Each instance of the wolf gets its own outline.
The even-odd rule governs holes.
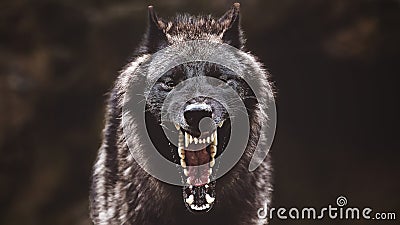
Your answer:
[[[194,16],[186,14],[180,14],[168,21],[158,17],[152,6],[149,6],[148,27],[142,42],[133,59],[121,72],[108,98],[103,140],[94,166],[90,194],[90,214],[94,224],[178,225],[183,224],[237,225],[266,224],[267,220],[257,217],[257,210],[265,204],[270,202],[272,189],[271,174],[272,169],[269,155],[252,173],[247,168],[259,142],[263,142],[261,126],[269,117],[260,109],[265,103],[264,99],[270,98],[273,94],[267,86],[271,85],[269,74],[253,55],[245,51],[245,40],[240,25],[239,3],[235,3],[219,20],[211,16]],[[252,78],[259,85],[252,89],[245,79],[230,69],[215,63],[204,61],[193,61],[180,64],[172,68],[156,79],[153,86],[147,91],[143,88],[149,81],[152,74],[149,70],[140,76],[135,72],[153,56],[158,55],[151,63],[158,65],[162,62],[173,61],[172,56],[160,51],[191,41],[204,41],[205,45],[200,49],[206,52],[212,52],[215,48],[214,44],[229,46],[251,63],[235,59],[239,55],[221,53],[220,57],[236,63],[235,67],[243,71],[253,71]],[[225,149],[229,142],[235,142],[234,138],[230,139],[235,117],[228,112],[227,107],[234,102],[229,99],[216,99],[211,97],[215,88],[206,80],[208,88],[200,87],[191,79],[214,78],[221,82],[218,86],[228,87],[234,90],[242,101],[249,125],[249,133],[244,139],[248,140],[241,149],[243,153],[237,163],[227,172],[217,178],[218,170],[217,164],[224,164],[223,159],[216,164],[216,159],[224,154]],[[163,157],[176,165],[176,172],[182,179],[182,186],[174,185],[160,180],[150,174],[134,157],[145,158],[149,150],[141,130],[146,130],[152,144]],[[135,129],[127,135],[124,131],[124,110],[123,101],[131,90],[135,90],[135,96],[147,96],[139,101],[144,103],[144,120],[137,119],[139,112],[126,120]],[[170,93],[178,88],[179,84],[185,81],[198,95],[192,98],[188,95],[189,91],[171,98],[166,119],[162,118],[162,106]],[[165,130],[172,132],[177,143],[173,144],[165,135]],[[178,56],[184,52],[174,52]]]

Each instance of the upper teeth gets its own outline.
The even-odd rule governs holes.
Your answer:
[[[211,135],[203,138],[198,138],[194,137],[188,133],[186,131],[183,138],[183,136],[181,132],[179,138],[181,138],[183,139],[179,139],[183,144],[183,140],[184,138],[184,143],[185,147],[187,147],[191,144],[193,143],[196,144],[202,144],[211,143],[215,145],[217,145],[217,131],[214,131]],[[182,135],[182,137],[180,136]]]
[[[181,159],[185,159],[185,152],[183,148],[184,147],[178,147],[178,152]]]
[[[217,131],[215,131],[213,137],[214,135],[213,141],[213,143],[216,147],[217,143],[217,138],[218,140],[217,135]]]
[[[215,130],[210,136],[203,138],[197,138],[192,136],[186,132],[179,132],[178,141],[178,154],[181,160],[180,161],[182,167],[186,169],[185,154],[185,150],[184,146],[187,147],[192,143],[197,144],[202,144],[211,143],[210,146],[210,152],[211,160],[209,164],[210,167],[213,167],[215,164],[215,159],[214,159],[217,153],[217,131]],[[187,172],[184,174],[187,176],[186,174]],[[211,171],[210,174],[211,176]]]
[[[185,158],[185,154],[183,146],[183,136],[182,132],[179,132],[178,141],[178,153],[181,159],[184,159]]]
[[[185,132],[185,147],[188,147],[190,139],[190,135],[189,134]]]

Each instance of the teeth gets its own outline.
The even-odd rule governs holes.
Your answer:
[[[177,130],[179,131],[180,130],[180,126],[178,124],[174,124]]]
[[[183,138],[185,141],[185,147],[188,147],[188,145],[193,143],[196,144],[201,144],[212,143],[215,145],[217,144],[217,140],[216,139],[217,135],[216,132],[218,131],[214,131],[210,136],[203,138],[198,138],[194,137],[189,134],[185,132],[184,139],[182,136],[182,144],[183,142]],[[181,138],[180,136],[179,138]],[[180,140],[181,142],[181,139]]]
[[[213,144],[216,146],[217,144],[217,131],[215,131],[214,134]]]
[[[183,146],[183,136],[182,132],[179,132],[178,143],[178,153],[181,159],[184,159],[185,158],[185,154]]]
[[[211,204],[212,203],[215,201],[215,198],[210,196],[209,194],[206,194],[206,199],[207,203]]]
[[[187,204],[192,205],[194,201],[194,195],[190,195],[187,199],[186,197],[186,200],[185,200]]]
[[[213,145],[211,145],[210,148],[210,153],[212,158],[214,158],[217,152],[217,146]]]
[[[186,169],[184,169],[184,172],[185,176],[188,176],[188,170]]]
[[[185,168],[186,168],[186,163],[184,159],[181,159],[180,162],[182,167]],[[211,164],[211,163],[210,162],[210,164]]]
[[[209,168],[209,176],[212,175],[212,168]]]
[[[183,147],[183,133],[181,132],[179,132],[178,141],[178,147]]]
[[[181,159],[185,159],[185,152],[183,148],[184,147],[178,147],[178,152]]]
[[[218,125],[218,126],[220,129],[223,125],[224,121],[221,121]]]
[[[190,184],[190,178],[188,177],[186,181],[187,184]]]
[[[189,136],[191,136],[189,134],[185,132],[185,147],[188,147],[190,138]]]
[[[213,167],[215,164],[215,160],[216,159],[212,158],[209,164],[210,167]],[[181,159],[181,161],[182,161],[182,160]]]
[[[205,140],[204,139],[199,139],[199,140],[200,143],[205,143]],[[200,141],[201,140],[201,142]]]
[[[201,206],[197,206],[193,204],[189,206],[194,210],[200,211],[203,210],[210,208],[210,204],[206,204]]]

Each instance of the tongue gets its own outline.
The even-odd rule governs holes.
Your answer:
[[[204,185],[208,182],[209,176],[209,166],[208,164],[210,160],[210,156],[208,152],[207,153],[206,148],[196,151],[185,151],[186,159],[187,157],[188,173],[189,183],[192,185],[196,186],[200,186]]]

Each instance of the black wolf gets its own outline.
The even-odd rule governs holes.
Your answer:
[[[171,21],[166,21],[158,17],[150,5],[149,10],[149,25],[142,44],[138,49],[136,58],[121,72],[109,97],[103,139],[94,168],[90,197],[91,207],[91,218],[95,224],[136,224],[140,225],[219,224],[233,225],[238,224],[263,224],[267,221],[257,218],[257,210],[270,200],[271,185],[270,178],[271,167],[268,158],[253,172],[248,172],[248,166],[263,133],[260,127],[268,118],[259,108],[264,104],[263,98],[270,98],[273,93],[267,88],[269,75],[251,54],[244,51],[244,40],[239,21],[239,4],[235,3],[221,18],[215,19],[210,16],[201,16],[179,15]],[[195,40],[203,40],[211,44],[202,50],[213,49],[212,43],[227,44],[254,64],[238,62],[236,67],[243,71],[251,70],[255,71],[252,77],[258,85],[255,89],[250,87],[242,77],[230,69],[212,62],[202,61],[187,62],[174,67],[157,79],[145,99],[144,122],[131,117],[130,121],[138,132],[129,133],[134,138],[128,140],[123,130],[123,100],[129,90],[134,89],[137,96],[144,96],[144,89],[151,75],[139,76],[134,72],[154,54],[168,47]],[[166,121],[161,118],[162,106],[169,93],[182,82],[191,78],[204,78],[211,77],[217,79],[234,90],[243,102],[250,128],[243,154],[237,164],[227,173],[218,179],[209,179],[219,173],[215,161],[225,150],[230,138],[234,116],[230,115],[225,106],[234,103],[229,99],[217,100],[211,97],[214,87],[207,83],[208,88],[200,87],[193,83],[191,88],[201,94],[189,100],[185,99],[185,94],[172,98]],[[183,187],[165,183],[148,174],[132,156],[138,154],[145,159],[148,150],[139,131],[147,128],[147,133],[156,149],[166,158],[177,165],[176,173],[182,177]],[[177,146],[171,143],[163,131],[165,127],[174,134],[178,142]],[[161,61],[169,61],[169,56],[161,54]],[[235,54],[227,56],[221,55],[235,61]]]

